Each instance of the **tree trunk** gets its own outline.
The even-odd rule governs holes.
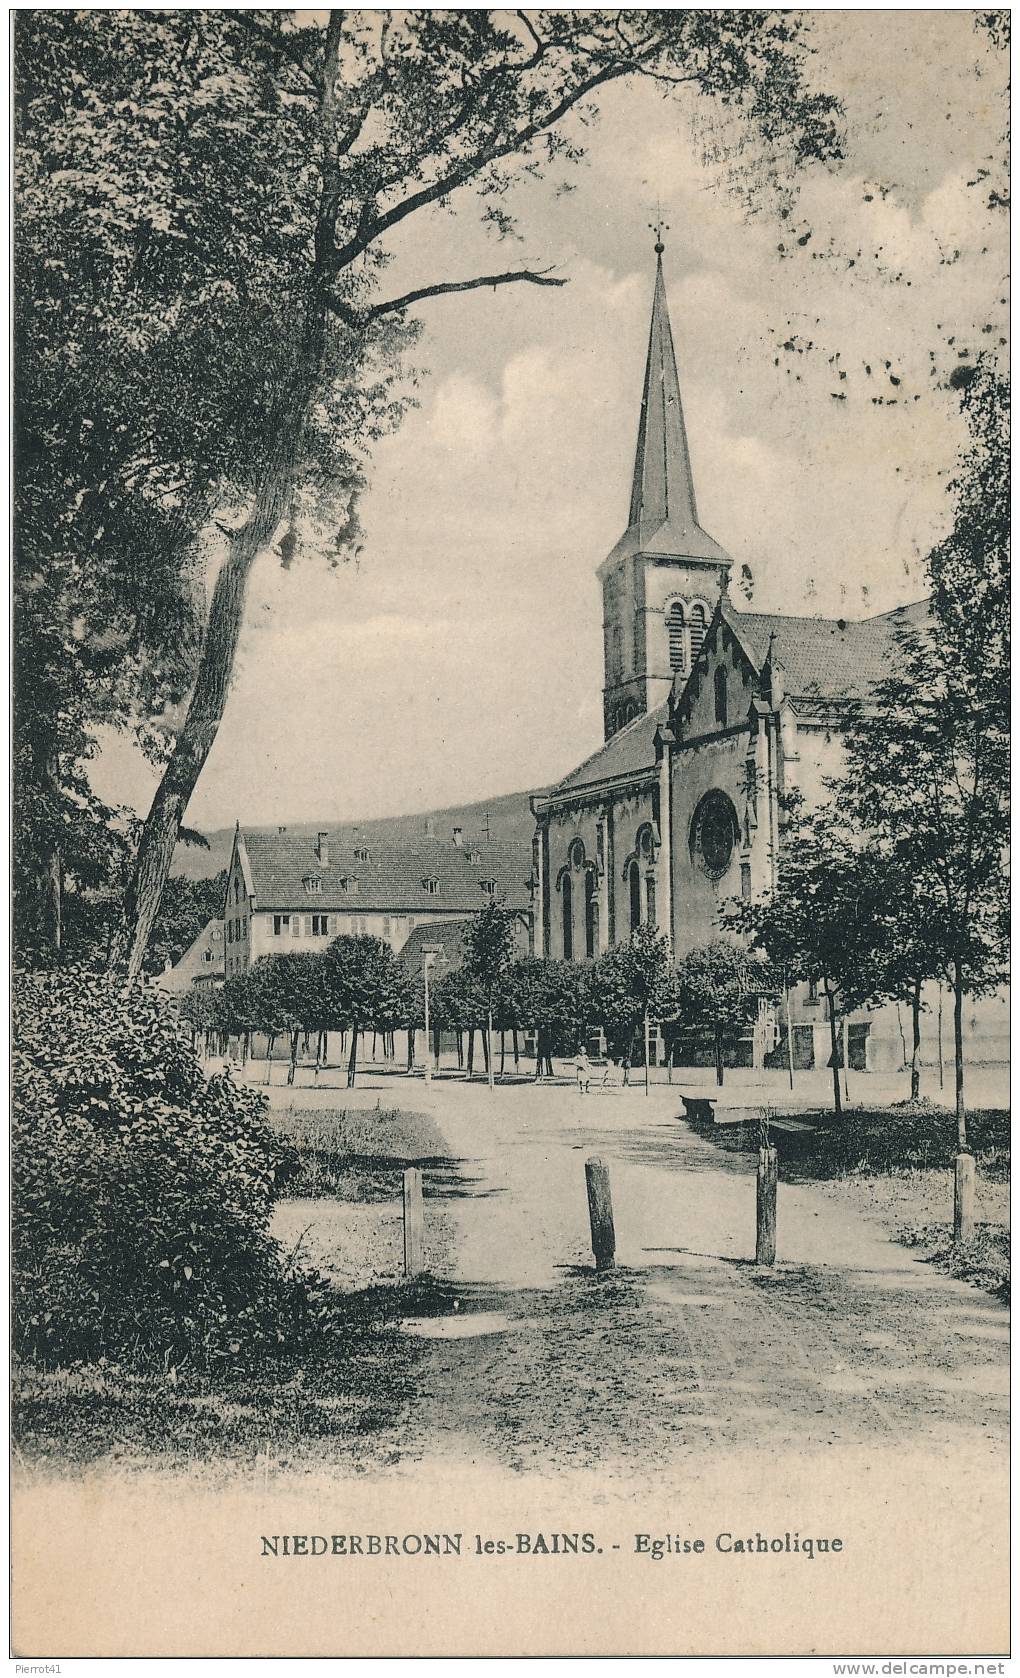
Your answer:
[[[246,1066],[250,1057],[251,1032],[247,1030],[242,1033],[241,1048],[241,1060],[242,1066]]]
[[[966,1112],[964,1094],[964,1066],[962,1020],[963,998],[963,973],[962,962],[957,958],[953,964],[955,1096],[955,1107],[958,1137],[958,1151],[969,1152]]]
[[[473,1028],[468,1031],[467,1068],[467,1076],[469,1080],[473,1074],[474,1056],[474,1044],[475,1032]]]
[[[499,1074],[501,1078],[504,1076],[505,1070],[506,1036],[505,1030],[501,1028],[500,1035],[500,1061]]]
[[[273,1060],[273,1049],[275,1045],[276,1037],[276,1033],[268,1033],[267,1054],[267,1069],[265,1082],[268,1086],[271,1082],[271,1076]]]
[[[491,1091],[494,1087],[494,1070],[492,1052],[492,1013],[491,1008],[487,1014],[487,1018],[484,1043],[484,1058],[488,1084]]]
[[[944,1060],[943,1037],[943,986],[940,978],[938,989],[938,1018],[937,1025],[939,1084],[940,1091],[944,1089]]]
[[[537,1082],[541,1076],[543,1045],[543,1035],[540,1026],[536,1031],[535,1070],[534,1077]]]
[[[829,982],[826,978],[823,982],[827,1002],[831,1048],[831,1059],[835,1114],[841,1117],[843,1112],[839,1076],[839,1043],[836,1021],[835,996]]]
[[[432,1027],[432,1047],[434,1071],[438,1075],[440,1068],[442,1025],[436,1025]]]
[[[648,1010],[646,1008],[643,1023],[644,1035],[644,1091],[646,1098],[649,1093],[650,1063],[650,1026]]]
[[[291,1032],[290,1059],[287,1076],[287,1085],[291,1086],[295,1084],[297,1060],[299,1048],[300,1034],[299,1028],[293,1028]]]
[[[714,1028],[714,1041],[715,1061],[716,1081],[718,1086],[723,1086],[724,1078],[722,1032],[717,1024]]]
[[[321,376],[324,360],[341,178],[336,155],[336,107],[342,16],[330,13],[324,46],[319,117],[322,151],[321,174],[308,298],[294,373],[282,391],[268,428],[274,440],[255,487],[253,507],[242,525],[228,536],[228,551],[215,581],[197,673],[186,717],[145,822],[125,900],[125,922],[113,956],[116,965],[125,964],[129,980],[139,976],[183,818],[220,726],[231,682],[244,615],[249,577],[258,554],[272,542],[293,494],[296,461],[302,430]]]
[[[520,1055],[520,1050],[518,1030],[515,1026],[512,1030],[512,1043],[514,1067],[515,1075],[519,1073]]]
[[[456,1046],[458,1070],[463,1070],[464,1066],[464,1053],[463,1034],[459,1029],[456,1034]]]
[[[414,1070],[414,1058],[415,1028],[409,1024],[406,1030],[407,1042],[407,1072],[409,1076]]]
[[[351,1030],[351,1042],[347,1073],[347,1088],[355,1088],[357,1065],[357,1056],[359,1033],[360,1028],[358,1023],[353,1023]]]
[[[920,1020],[922,980],[916,979],[913,988],[911,998],[912,1028],[912,1053],[910,1075],[910,1100],[917,1101],[920,1095],[920,1059],[921,1029]]]

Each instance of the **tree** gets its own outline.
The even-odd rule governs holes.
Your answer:
[[[954,997],[955,1104],[959,1150],[967,1151],[962,1020],[964,995],[985,993],[1002,981],[1006,961],[1009,737],[1009,490],[1008,389],[992,363],[981,357],[961,384],[961,403],[970,438],[951,485],[954,515],[951,532],[926,560],[932,586],[930,626],[906,621],[897,628],[897,665],[863,705],[849,711],[846,727],[847,774],[838,791],[849,815],[881,851],[883,867],[904,882],[901,893],[910,963],[925,968],[924,977],[948,974]]]
[[[553,1075],[553,1054],[573,1054],[588,1037],[592,1021],[591,967],[587,964],[527,957],[515,963],[506,977],[505,993],[508,1010],[512,1010],[520,1026],[534,1029],[536,1036],[535,1079]]]
[[[684,1026],[709,1029],[713,1038],[717,1083],[722,1086],[724,1079],[723,1048],[740,1040],[748,1027],[748,998],[741,981],[748,957],[733,944],[717,941],[692,951],[678,963],[675,982],[675,1005],[678,1019]]]
[[[807,814],[799,792],[784,799],[778,885],[768,898],[736,902],[720,916],[723,926],[749,937],[751,950],[759,950],[791,980],[822,982],[830,1034],[834,1109],[841,1116],[839,1017],[875,999],[882,983],[875,953],[880,938],[875,928],[884,915],[880,872],[835,811],[823,807]]]
[[[493,1012],[500,984],[506,977],[516,954],[515,916],[504,900],[492,900],[474,917],[464,933],[464,969],[469,978],[476,981],[485,998],[486,1060],[489,1088],[494,1088],[494,1067],[492,1047]]]
[[[634,1038],[639,1027],[643,1027],[646,1096],[649,1088],[649,1046],[651,1021],[672,1017],[675,1006],[669,943],[648,924],[634,930],[629,943],[615,946],[600,957],[592,970],[593,1011],[605,1032],[611,1055],[623,1061],[625,1082],[629,1081],[629,1070]]]
[[[277,1038],[287,1025],[287,1016],[284,998],[278,975],[278,957],[263,956],[248,970],[249,996],[250,1008],[255,1030],[265,1034],[267,1039],[267,1052],[266,1085],[271,1082],[274,1046]]]
[[[141,649],[154,677],[136,684],[158,711],[168,745],[166,768],[143,831],[127,901],[126,966],[138,974],[184,811],[215,738],[229,691],[251,570],[259,553],[275,544],[285,565],[330,522],[334,561],[355,537],[366,446],[399,417],[403,401],[392,388],[395,359],[417,330],[408,315],[423,300],[486,286],[563,283],[556,275],[523,267],[462,279],[439,278],[387,299],[377,296],[389,234],[409,219],[476,191],[485,223],[502,237],[513,225],[501,203],[515,160],[532,174],[576,161],[600,90],[629,77],[714,98],[744,118],[778,169],[838,154],[834,101],[803,86],[806,47],[798,14],[775,12],[357,12],[30,13],[18,30],[24,77],[18,141],[28,157],[31,215],[26,292],[41,301],[24,328],[37,352],[27,393],[35,438],[57,417],[57,477],[69,454],[82,480],[90,556],[103,550],[111,508],[125,530],[141,498],[149,515],[135,550],[158,562],[187,634],[164,634],[170,652],[186,651],[191,691],[184,716],[167,716],[180,698],[180,666],[159,646]],[[210,533],[223,552],[208,608],[202,618],[199,589],[183,587]],[[114,369],[91,412],[88,383],[112,344]],[[78,367],[69,404],[60,387],[65,363]]]
[[[360,1031],[369,1026],[389,1028],[399,1020],[406,1019],[412,1003],[406,973],[388,945],[375,937],[342,935],[333,940],[321,957],[321,1000],[317,1002],[322,1018],[332,1024],[351,1028],[351,1043],[347,1073],[347,1088],[355,1088]]]
[[[1001,983],[1005,963],[1008,891],[1004,862],[1008,837],[1006,766],[1008,758],[1006,720],[998,706],[969,689],[958,665],[950,666],[934,635],[907,629],[900,634],[901,663],[875,694],[875,707],[860,715],[847,740],[849,776],[870,776],[869,816],[879,845],[908,886],[902,908],[921,929],[928,970],[948,972],[954,999],[955,1108],[960,1151],[967,1151],[962,1015],[964,994],[981,994]]]

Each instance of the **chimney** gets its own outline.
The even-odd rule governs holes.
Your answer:
[[[426,817],[424,824],[424,834],[426,839],[432,839],[435,837],[434,820],[430,817]]]
[[[454,826],[452,831],[454,844],[459,850],[463,845],[463,828],[460,826]]]
[[[278,825],[278,835],[284,835],[287,831],[287,827],[284,825]]]
[[[322,831],[317,833],[316,856],[319,863],[323,867],[328,866],[329,860],[329,837],[328,832]]]

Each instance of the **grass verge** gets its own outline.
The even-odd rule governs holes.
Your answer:
[[[812,1132],[773,1132],[785,1181],[816,1183],[835,1199],[878,1223],[899,1243],[915,1249],[936,1268],[1008,1301],[1010,1296],[1009,1211],[1010,1127],[1007,1109],[979,1109],[968,1114],[968,1138],[975,1157],[977,1184],[977,1227],[973,1241],[961,1246],[953,1242],[953,1162],[957,1149],[955,1113],[923,1100],[885,1108],[849,1107],[840,1120],[829,1110],[790,1113],[789,1117],[818,1127]],[[749,1123],[708,1132],[722,1146],[746,1150],[758,1147],[757,1127]]]
[[[392,1199],[399,1193],[403,1169],[409,1165],[446,1163],[447,1157],[442,1134],[430,1116],[379,1106],[372,1110],[278,1109],[271,1113],[269,1122],[293,1150],[294,1162],[283,1185],[288,1198],[327,1198],[349,1203],[371,1203]]]

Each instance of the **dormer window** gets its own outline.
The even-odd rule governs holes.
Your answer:
[[[422,881],[422,885],[424,892],[428,895],[438,895],[440,888],[439,880],[435,877],[427,876]]]
[[[306,893],[310,895],[321,894],[322,888],[322,881],[320,876],[314,875],[308,875],[303,878],[303,883]]]
[[[493,897],[496,893],[497,883],[493,878],[483,879],[479,882],[482,892],[489,897]]]
[[[357,847],[354,852],[355,859],[361,862],[368,862],[370,859],[370,854],[368,849],[363,847]]]
[[[346,875],[341,878],[340,883],[342,890],[349,895],[356,895],[359,890],[359,880],[357,876]]]

